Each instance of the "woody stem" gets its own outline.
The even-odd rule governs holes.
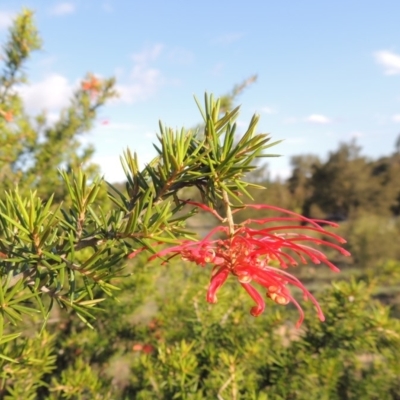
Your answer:
[[[231,237],[234,235],[234,231],[235,231],[233,218],[231,209],[228,195],[226,191],[224,190],[222,190],[223,202],[226,214],[226,219],[228,223],[229,229],[229,233]]]

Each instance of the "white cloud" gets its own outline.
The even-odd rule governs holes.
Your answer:
[[[55,111],[67,105],[72,94],[73,87],[63,75],[53,73],[41,81],[35,83],[30,85],[20,87],[19,91],[25,102],[25,104],[29,112],[39,112],[43,110],[51,111]]]
[[[146,68],[142,66],[136,66],[132,72],[132,82],[124,85],[117,85],[117,90],[120,95],[119,99],[123,102],[130,103],[134,103],[138,101],[146,100],[154,94],[161,85],[163,80],[161,74],[161,73],[158,69],[150,68]]]
[[[124,172],[119,158],[119,153],[114,155],[95,155],[93,158],[93,162],[99,164],[106,180],[112,183],[118,182],[122,182],[126,181],[126,177]],[[145,164],[151,161],[154,157],[156,153],[150,153],[144,152],[139,154],[139,168],[144,168]]]
[[[128,103],[132,103],[145,100],[154,95],[157,91],[165,82],[165,80],[160,70],[150,66],[150,63],[156,60],[160,55],[163,49],[162,44],[157,44],[149,48],[148,48],[141,52],[133,54],[132,59],[134,63],[134,66],[129,75],[127,83],[123,84],[117,85],[117,89],[120,95],[119,99],[116,100]]]
[[[305,121],[312,123],[319,124],[328,124],[332,122],[329,118],[323,115],[317,114],[312,114],[306,118]]]
[[[118,182],[122,182],[126,180],[126,176],[125,175],[119,159],[117,155],[101,155],[103,156],[94,155],[93,162],[101,166],[102,174],[104,174],[104,179],[112,183]]]
[[[74,4],[70,2],[62,2],[64,3],[60,3],[51,8],[50,12],[52,15],[56,15],[59,16],[64,15],[71,14],[75,12],[76,8]]]
[[[53,110],[55,111],[47,111],[46,114],[46,118],[48,126],[54,125],[59,119],[60,117],[59,111]],[[29,109],[28,111],[30,111]]]
[[[280,167],[282,168],[271,170],[271,172],[270,170],[271,178],[275,180],[276,179],[285,180],[289,178],[292,174],[292,172],[291,168],[287,167]]]
[[[137,64],[146,64],[157,59],[161,53],[163,49],[163,45],[161,44],[156,44],[149,48],[148,48],[138,53],[134,53],[132,56],[133,61]]]
[[[396,114],[392,116],[392,121],[394,122],[398,122],[396,123],[400,122],[400,114]]]
[[[384,71],[386,75],[391,75],[400,74],[400,55],[394,53],[389,51],[384,50],[373,53],[375,57],[377,63],[381,64],[384,68]]]
[[[13,20],[14,16],[15,15],[9,12],[1,11],[0,12],[0,30],[2,30],[8,28],[11,24]]]

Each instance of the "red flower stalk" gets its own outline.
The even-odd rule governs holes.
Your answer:
[[[300,215],[277,207],[265,205],[248,205],[247,207],[273,210],[285,213],[286,217],[272,217],[255,220],[251,218],[239,225],[235,225],[233,233],[227,226],[219,226],[213,229],[206,237],[199,241],[192,241],[184,240],[179,245],[165,249],[155,254],[152,258],[170,255],[168,259],[178,255],[184,260],[192,261],[201,266],[211,263],[213,267],[210,282],[207,293],[207,301],[214,304],[217,300],[217,292],[231,274],[237,278],[239,282],[256,304],[250,311],[253,316],[259,316],[265,309],[265,302],[262,296],[250,283],[254,282],[262,286],[267,290],[266,296],[276,303],[282,305],[287,305],[290,301],[299,309],[300,317],[296,325],[300,326],[304,318],[304,313],[300,305],[292,295],[287,285],[297,286],[303,293],[304,299],[310,299],[317,308],[318,317],[323,321],[324,316],[316,299],[296,277],[285,271],[286,268],[310,261],[315,264],[326,263],[335,273],[340,270],[328,260],[324,253],[309,245],[323,245],[336,249],[342,254],[348,256],[348,252],[337,244],[309,235],[314,232],[328,236],[340,243],[345,243],[344,239],[322,227],[321,223],[331,226],[338,226],[331,222],[306,218]],[[215,215],[215,210],[209,209],[205,204],[191,203]],[[227,238],[219,239],[211,239],[216,233],[225,234]],[[267,226],[273,222],[284,222],[285,226]],[[263,226],[258,229],[248,227],[250,223]],[[299,225],[300,221],[309,225]],[[279,267],[270,264],[278,263]]]

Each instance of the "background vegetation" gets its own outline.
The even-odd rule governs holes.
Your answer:
[[[283,308],[271,302],[263,315],[256,319],[249,315],[250,299],[228,283],[220,295],[218,305],[208,305],[204,299],[210,271],[182,262],[176,262],[163,266],[156,262],[148,263],[148,255],[140,254],[132,260],[117,259],[114,267],[125,269],[111,281],[119,290],[115,297],[103,301],[101,309],[92,310],[96,319],[91,330],[73,308],[53,307],[44,328],[41,315],[21,319],[18,323],[21,336],[0,342],[0,398],[9,399],[354,399],[400,399],[400,186],[400,136],[392,153],[378,159],[366,159],[356,142],[343,143],[326,157],[317,154],[299,155],[292,158],[292,170],[289,179],[270,179],[267,164],[246,177],[267,190],[250,189],[254,202],[276,205],[311,216],[340,222],[339,233],[348,239],[347,248],[353,253],[350,260],[331,255],[343,272],[336,274],[324,268],[303,266],[294,271],[316,295],[326,316],[326,322],[320,323],[310,305],[302,329],[295,330],[296,312],[290,305]],[[29,11],[23,11],[10,29],[10,39],[5,45],[0,91],[0,198],[6,201],[6,192],[18,187],[21,196],[28,195],[33,188],[45,202],[55,193],[52,207],[71,205],[68,189],[56,167],[62,167],[68,172],[76,171],[80,165],[92,180],[99,169],[90,162],[94,148],[80,149],[79,137],[90,129],[98,108],[115,95],[112,78],[90,88],[96,91],[95,97],[84,87],[77,88],[69,108],[61,112],[58,121],[50,125],[44,113],[34,117],[27,115],[16,87],[24,82],[23,67],[31,52],[40,48],[40,39]],[[190,228],[203,235],[215,222],[201,214],[190,220]],[[105,212],[117,208],[106,195],[106,186],[99,183],[99,194],[93,206],[100,205]],[[224,111],[232,111],[235,97],[244,87],[240,85],[222,101]],[[0,232],[0,265],[6,266],[5,232]],[[184,189],[186,197],[196,198],[197,193],[190,187]],[[4,334],[12,335],[16,328],[7,324]],[[92,82],[93,75],[88,74],[83,82]],[[116,189],[124,190],[125,184],[115,184]],[[244,218],[255,216],[249,210]],[[22,308],[30,302],[21,299]],[[1,275],[2,286],[8,277]],[[1,319],[7,317],[1,307]]]

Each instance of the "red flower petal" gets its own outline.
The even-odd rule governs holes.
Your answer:
[[[241,283],[242,286],[247,292],[254,301],[255,301],[256,305],[251,308],[250,313],[255,317],[259,316],[264,310],[265,308],[265,303],[262,297],[256,289],[249,284],[247,283]]]
[[[215,303],[217,302],[217,298],[216,294],[219,288],[224,284],[228,277],[230,272],[228,269],[224,268],[220,268],[212,277],[209,285],[206,298],[208,303]]]

